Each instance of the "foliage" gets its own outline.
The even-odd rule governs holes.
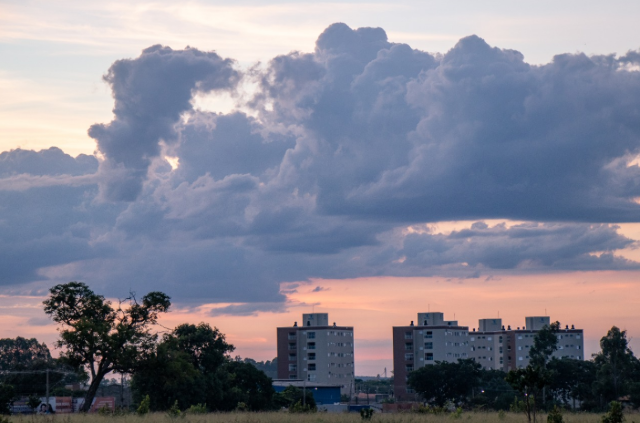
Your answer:
[[[206,404],[194,404],[196,405],[191,405],[187,411],[185,411],[189,414],[205,414],[207,413],[207,409]]]
[[[177,418],[182,416],[183,415],[179,407],[177,399],[172,406],[167,410],[167,415],[171,418]]]
[[[132,385],[135,397],[150,396],[150,410],[159,411],[166,410],[169,405],[177,401],[181,409],[188,409],[191,405],[206,404],[211,410],[230,411],[236,409],[239,403],[244,403],[248,409],[254,411],[272,409],[274,392],[271,379],[253,365],[245,361],[234,361],[229,358],[229,353],[234,350],[233,345],[227,343],[224,335],[207,324],[203,323],[198,325],[186,324],[178,326],[170,333],[164,335],[161,342],[152,350],[146,353],[138,365],[132,379]]]
[[[150,399],[149,395],[146,395],[141,401],[139,406],[136,411],[138,415],[145,415],[149,413],[150,411]]]
[[[40,397],[39,397],[35,395],[31,395],[28,397],[27,404],[35,413],[36,408],[40,405],[41,401]]]
[[[170,306],[170,299],[165,293],[153,292],[145,295],[139,303],[133,294],[116,308],[101,295],[95,294],[86,284],[79,282],[56,285],[50,289],[49,298],[43,302],[45,312],[57,323],[61,325],[58,346],[64,349],[60,359],[74,367],[87,366],[91,374],[91,382],[82,407],[84,413],[89,410],[101,381],[110,371],[131,372],[140,356],[141,351],[150,348],[156,337],[150,333],[150,327],[156,323],[159,313],[167,312]]]
[[[267,376],[273,379],[277,379],[277,362],[278,364],[277,357],[270,361],[268,360],[258,362],[250,358],[246,358],[242,360],[244,363],[251,364],[259,370],[263,371]]]
[[[461,418],[463,413],[463,409],[461,407],[457,407],[450,415],[451,418],[454,419],[459,419]]]
[[[560,327],[560,323],[556,321],[556,322],[546,325],[535,334],[533,345],[529,352],[530,360],[530,364],[535,367],[545,367],[551,356],[558,348],[558,342],[557,333]]]
[[[560,408],[556,406],[554,406],[552,410],[549,413],[547,417],[547,423],[563,423],[563,416]]]
[[[290,409],[298,402],[302,405],[303,390],[293,386],[287,386],[282,392],[276,393],[273,397],[274,406],[279,409],[286,408]],[[304,403],[314,409],[318,408],[316,406],[315,400],[310,390],[306,390],[305,400]]]
[[[370,408],[364,408],[360,409],[360,415],[363,421],[364,420],[371,420],[373,416],[374,412],[374,409]]]
[[[408,377],[408,386],[412,388],[423,397],[426,402],[442,406],[449,400],[459,403],[471,395],[473,389],[477,387],[479,383],[481,372],[481,365],[470,359],[460,360],[456,363],[442,362],[437,362],[432,365],[422,367],[410,373]]]
[[[622,404],[616,401],[612,401],[609,406],[609,410],[607,414],[602,417],[602,423],[621,423],[625,420],[623,412]]]
[[[622,331],[618,328],[614,326],[608,331],[607,335],[600,339],[601,352],[594,356],[594,360],[597,367],[596,382],[596,388],[597,394],[607,402],[617,400],[620,396],[627,395],[632,387],[634,380],[634,376],[638,377],[638,369],[640,365],[628,346],[628,341],[626,337],[626,331]]]
[[[597,367],[593,361],[585,361],[566,358],[558,359],[554,358],[548,362],[547,368],[550,372],[550,380],[547,386],[549,395],[553,398],[561,402],[566,405],[570,405],[573,400],[578,400],[584,405],[594,401],[593,384],[596,378]]]
[[[479,384],[481,389],[475,388],[473,397],[468,405],[476,409],[489,410],[508,410],[513,399],[517,392],[505,381],[506,373],[501,370],[481,370]]]
[[[549,372],[542,368],[530,365],[525,368],[521,368],[511,371],[507,374],[506,381],[517,391],[523,395],[524,409],[529,422],[536,422],[537,409],[536,398],[540,398],[542,390],[548,382],[550,378]]]
[[[15,394],[15,390],[13,386],[6,384],[0,384],[0,415],[6,415],[10,414],[10,406],[12,405]]]
[[[315,401],[313,404],[306,402],[308,403],[303,404],[302,401],[298,401],[292,405],[288,409],[290,413],[312,413],[317,412],[317,408],[315,404]]]

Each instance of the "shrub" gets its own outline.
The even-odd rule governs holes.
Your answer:
[[[146,395],[141,402],[139,406],[136,411],[138,415],[144,415],[150,412],[150,399],[149,395]]]
[[[498,415],[498,419],[500,420],[504,420],[506,417],[506,412],[503,410],[499,410]]]
[[[191,406],[186,412],[189,414],[206,414],[207,412],[206,404],[199,404],[195,405],[191,405]]]
[[[294,413],[309,413],[316,412],[318,408],[314,405],[306,404],[303,406],[301,401],[296,402],[296,403],[289,407],[289,412]]]
[[[180,417],[182,416],[182,412],[180,410],[177,399],[172,406],[167,412],[167,415],[171,418],[175,418]]]
[[[374,410],[371,408],[361,408],[360,411],[361,418],[364,420],[371,420],[372,417],[374,413]]]
[[[547,417],[547,423],[563,423],[563,417],[561,411],[561,409],[554,405],[553,409],[550,411]]]
[[[624,417],[623,413],[622,404],[616,401],[612,401],[609,406],[609,412],[602,417],[602,423],[621,423],[624,421]]]

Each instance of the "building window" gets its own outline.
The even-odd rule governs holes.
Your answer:
[[[294,354],[290,353],[289,356],[289,360],[291,361],[295,361],[297,358],[296,354]]]
[[[433,349],[433,342],[425,342],[425,349]]]
[[[411,364],[409,364],[405,366],[406,373],[407,372],[412,372],[414,370],[414,366]]]
[[[412,351],[413,349],[413,344],[411,343],[405,343],[405,350],[408,351]]]
[[[413,361],[413,353],[406,353],[405,356],[405,360],[408,361]]]
[[[502,343],[503,341],[503,337],[501,336],[499,336],[499,343]]]
[[[315,381],[316,379],[316,375],[315,373],[313,374],[307,374],[307,380],[310,381]]]
[[[289,350],[296,350],[296,344],[294,343],[289,343]]]
[[[316,365],[315,363],[312,363],[308,364],[308,370],[311,371],[315,371],[316,369]]]
[[[290,372],[294,372],[297,371],[297,365],[295,364],[289,364],[289,370]]]
[[[308,332],[307,334],[307,338],[310,339],[315,339],[315,334],[316,336],[315,332]]]
[[[426,338],[428,339],[433,337],[432,331],[427,331],[425,337]]]
[[[296,340],[296,333],[294,332],[289,332],[288,337],[289,340]]]
[[[316,345],[315,342],[309,342],[311,343],[307,343],[307,348],[310,350],[316,349]]]
[[[406,332],[405,333],[405,339],[413,339],[413,333],[410,331]]]
[[[433,361],[433,353],[426,353],[425,356],[425,360],[428,361]]]
[[[316,360],[316,353],[308,353],[308,359],[311,360]]]

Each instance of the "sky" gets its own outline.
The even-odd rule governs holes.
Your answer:
[[[173,297],[174,311],[162,319],[163,326],[205,321],[221,329],[243,357],[265,360],[275,357],[275,327],[290,325],[308,311],[328,312],[332,322],[355,326],[356,375],[375,375],[391,369],[391,326],[408,324],[420,311],[438,311],[473,328],[479,318],[500,317],[513,327],[522,326],[526,315],[543,315],[585,329],[586,355],[597,352],[599,339],[614,324],[626,329],[635,349],[639,326],[640,226],[640,38],[637,34],[638,2],[555,2],[307,1],[169,2],[0,1],[0,311],[0,337],[34,336],[51,344],[57,332],[40,307],[49,286],[79,279],[111,299],[159,289]]]

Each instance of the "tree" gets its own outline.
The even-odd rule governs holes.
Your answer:
[[[292,409],[297,403],[302,404],[303,395],[305,400],[304,399],[305,406],[307,406],[309,410],[316,410],[317,406],[311,390],[308,390],[303,394],[303,389],[290,385],[281,392],[275,394],[273,398],[274,406],[279,409],[282,408]]]
[[[210,409],[223,411],[234,410],[241,401],[253,411],[271,408],[273,392],[270,379],[262,372],[250,364],[231,360],[228,354],[234,350],[233,345],[227,343],[224,335],[219,330],[201,322],[199,325],[185,324],[178,326],[170,333],[165,335],[154,351],[150,352],[140,363],[134,374],[132,382],[136,398],[141,398],[146,395],[150,397],[152,411],[165,410],[177,400],[180,408],[184,410],[193,405],[206,404]]]
[[[139,304],[133,294],[128,298],[120,302],[116,308],[101,295],[96,294],[85,284],[77,281],[57,285],[50,289],[49,298],[43,302],[45,312],[57,323],[61,325],[58,347],[64,348],[60,359],[74,367],[87,366],[92,378],[80,411],[88,412],[101,382],[110,371],[129,372],[134,368],[141,352],[151,347],[156,338],[150,331],[151,326],[157,323],[159,313],[167,312],[170,306],[170,299],[166,294],[159,292],[152,292],[144,296]]]
[[[49,377],[50,387],[62,384],[74,383],[80,380],[85,380],[86,376],[82,369],[73,369],[62,364],[59,360],[53,359],[46,344],[40,343],[34,338],[29,339],[18,337],[14,339],[10,338],[0,339],[0,370],[9,371],[3,378],[4,382],[14,387],[17,395],[24,394],[44,396],[46,389],[46,371],[49,370]]]
[[[537,411],[536,400],[540,398],[542,390],[549,381],[550,377],[550,373],[543,368],[529,365],[525,368],[521,368],[511,371],[507,374],[506,381],[517,391],[521,393],[524,397],[525,412],[529,422],[536,422]]]
[[[478,386],[481,372],[481,365],[470,359],[464,359],[454,363],[437,361],[432,365],[422,367],[410,373],[408,377],[408,386],[412,388],[423,397],[426,402],[433,403],[439,406],[443,406],[448,401],[452,401],[457,403],[462,401],[472,394],[472,390]]]
[[[551,377],[548,387],[554,399],[558,399],[566,405],[572,405],[575,409],[575,399],[581,402],[583,408],[592,408],[595,404],[595,398],[592,385],[596,378],[597,367],[593,361],[585,361],[567,358],[558,359],[554,358],[548,362],[547,367],[551,373]]]
[[[251,411],[265,410],[274,408],[273,403],[273,396],[275,392],[272,385],[272,380],[263,371],[259,370],[250,364],[239,361],[230,361],[222,366],[218,373],[223,388],[223,396],[218,404],[211,404],[216,410],[225,411],[232,411],[241,403],[245,404],[247,409]]]
[[[628,346],[628,342],[626,336],[626,331],[622,331],[614,325],[600,341],[601,352],[595,355],[594,360],[598,368],[596,388],[598,392],[606,402],[619,399],[619,397],[628,393],[630,385],[633,381],[632,377],[638,367],[638,361]]]
[[[535,367],[545,367],[552,355],[558,348],[558,341],[557,334],[560,327],[560,323],[556,321],[556,322],[546,325],[535,334],[534,342],[529,354],[530,356],[530,364]]]
[[[15,391],[13,386],[6,384],[0,384],[0,414],[5,415],[10,414],[10,408],[13,402],[15,395]]]

